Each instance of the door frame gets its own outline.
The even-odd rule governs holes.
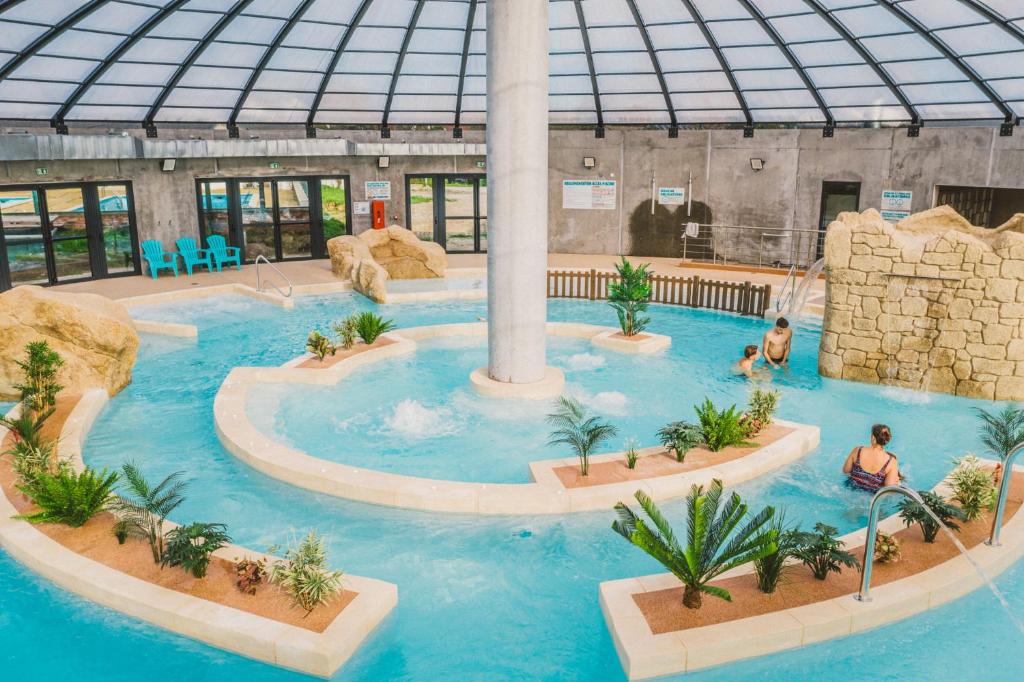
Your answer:
[[[46,266],[47,280],[41,286],[52,286],[104,279],[140,275],[141,269],[137,223],[135,212],[133,184],[131,180],[112,179],[83,182],[21,183],[9,185],[0,185],[0,190],[9,191],[25,190],[36,191]],[[81,188],[86,229],[86,238],[91,272],[89,276],[57,280],[55,255],[53,251],[53,240],[50,231],[50,220],[46,197],[46,190]],[[98,192],[99,186],[120,185],[125,186],[133,265],[130,271],[110,274],[107,269]],[[3,229],[3,216],[0,210],[0,291],[14,287],[9,266],[5,235]]]
[[[824,236],[828,225],[823,225],[826,207],[826,200],[829,194],[826,190],[829,185],[837,186],[842,185],[849,186],[856,185],[856,198],[857,210],[860,210],[860,202],[862,186],[862,181],[823,180],[821,186],[818,221],[817,220],[816,254],[815,258],[819,259],[823,257],[824,249]]]
[[[481,250],[481,222],[487,218],[482,214],[480,199],[480,180],[487,180],[487,173],[407,173],[405,177],[406,205],[406,228],[411,230],[412,208],[411,182],[413,178],[432,178],[433,214],[433,240],[445,248],[446,253],[486,253],[486,249]],[[472,219],[474,223],[473,250],[450,251],[447,246],[446,214],[444,197],[445,191],[445,181],[454,179],[471,179],[473,187],[474,216],[451,216],[455,219]]]
[[[250,263],[242,249],[243,235],[242,212],[239,187],[241,182],[271,182],[273,197],[273,215],[275,262],[296,261],[327,258],[326,241],[323,237],[323,216],[320,180],[343,180],[345,185],[345,206],[347,234],[352,235],[352,206],[351,183],[349,174],[329,174],[323,175],[254,176],[222,177],[196,177],[195,185],[200,240],[205,240],[209,236],[202,204],[202,187],[204,183],[224,183],[227,204],[228,228],[228,244],[240,248],[243,262]],[[309,204],[310,255],[283,259],[281,246],[280,213],[277,185],[278,181],[306,181]]]

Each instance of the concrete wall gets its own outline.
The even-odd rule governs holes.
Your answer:
[[[650,208],[652,175],[658,186],[685,186],[691,172],[697,222],[817,230],[822,180],[862,182],[859,210],[879,206],[882,189],[913,190],[913,212],[931,208],[936,184],[1024,188],[1024,134],[1003,138],[992,128],[923,128],[918,138],[908,138],[905,129],[836,129],[834,138],[823,139],[820,130],[757,130],[753,139],[744,139],[740,130],[681,131],[679,139],[669,139],[664,131],[608,128],[606,139],[596,139],[591,131],[555,130],[550,134],[549,249],[561,252],[681,256],[680,230],[688,218],[685,207],[657,207],[653,216]],[[197,230],[194,178],[310,174],[350,174],[354,201],[362,200],[365,180],[390,179],[394,196],[388,207],[389,220],[405,225],[405,175],[411,173],[483,172],[476,165],[484,156],[467,154],[402,156],[392,152],[390,169],[377,169],[374,143],[382,142],[375,131],[331,131],[349,141],[350,154],[335,156],[180,158],[174,173],[161,173],[158,158],[126,158],[103,160],[40,160],[28,154],[25,136],[0,135],[0,159],[11,159],[0,164],[0,185],[43,180],[53,182],[83,179],[133,179],[141,237],[165,240]],[[582,210],[562,209],[562,179],[615,179],[618,183],[618,202],[615,210]],[[395,131],[390,143],[444,144],[453,142],[446,131]],[[738,250],[757,249],[756,238],[744,246],[730,231],[719,236]],[[791,246],[784,240],[768,240],[771,253],[787,256]],[[234,140],[240,150],[270,142],[266,140]],[[483,142],[481,131],[466,131],[466,143]],[[369,217],[353,217],[357,233],[368,227]],[[764,170],[757,172],[750,168],[750,158],[764,159]],[[594,169],[583,168],[584,156],[595,157]],[[43,164],[49,169],[46,177],[37,176],[34,169]],[[337,145],[338,139],[309,142]]]

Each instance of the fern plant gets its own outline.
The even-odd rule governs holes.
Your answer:
[[[668,424],[658,431],[657,435],[662,445],[675,452],[677,462],[683,462],[686,454],[691,449],[703,443],[703,436],[700,426],[684,421],[676,421]]]
[[[52,475],[47,473],[39,474],[29,485],[18,485],[19,489],[31,498],[41,511],[19,517],[34,523],[58,523],[79,528],[106,507],[118,478],[117,472],[109,472],[105,469],[99,472],[87,468],[79,473],[66,469]]]
[[[845,550],[845,543],[834,536],[839,529],[820,522],[815,525],[815,532],[800,532],[797,536],[798,547],[792,554],[810,568],[815,578],[819,580],[825,580],[830,573],[840,573],[843,566],[854,568],[859,568],[860,564],[852,554]]]
[[[317,535],[316,531],[310,531],[306,538],[290,547],[284,554],[283,561],[272,566],[268,578],[270,582],[278,584],[291,598],[294,604],[309,613],[316,607],[326,603],[342,591],[342,572],[328,569],[326,552],[323,538]]]
[[[370,311],[365,311],[354,316],[354,324],[357,336],[367,345],[371,345],[383,334],[393,330],[397,327],[392,320],[385,320],[380,316]]]
[[[960,527],[955,521],[966,521],[967,517],[963,510],[956,506],[949,503],[939,495],[931,491],[922,491],[917,491],[927,506],[927,509],[917,502],[911,499],[905,499],[899,506],[899,515],[907,527],[916,523],[921,527],[925,543],[933,543],[940,529],[939,524],[928,510],[938,517],[944,525],[952,531],[959,532]]]
[[[642,315],[648,308],[648,303],[651,293],[649,264],[634,266],[623,256],[616,266],[619,280],[609,282],[607,298],[610,306],[616,310],[622,334],[627,337],[636,335],[646,329],[650,320]]]
[[[708,594],[731,602],[729,591],[708,583],[719,575],[733,568],[756,560],[776,551],[776,530],[769,525],[775,510],[769,506],[748,519],[748,507],[735,492],[722,505],[723,485],[716,478],[706,492],[701,486],[693,486],[686,500],[688,524],[685,547],[680,544],[672,527],[649,497],[640,490],[634,496],[653,527],[620,501],[615,508],[619,518],[611,525],[614,530],[655,559],[677,577],[684,584],[683,603],[687,609],[700,609],[703,595]]]
[[[311,331],[306,342],[306,350],[316,356],[321,363],[327,355],[335,355],[336,348],[327,337],[323,336],[319,331]]]
[[[703,442],[710,451],[717,452],[729,446],[750,446],[754,444],[747,441],[747,433],[740,421],[740,415],[737,411],[735,405],[723,410],[718,410],[708,397],[701,406],[695,406]]]
[[[1001,411],[994,413],[978,408],[977,413],[982,423],[980,429],[981,440],[991,453],[1004,460],[1016,446],[1024,442],[1024,411],[1014,405],[1007,405]]]
[[[231,542],[225,524],[196,522],[175,528],[167,532],[165,549],[160,566],[179,566],[198,579],[205,577],[211,560],[212,553]]]
[[[58,353],[52,349],[46,341],[29,342],[25,348],[27,356],[25,360],[16,363],[22,371],[24,378],[22,384],[15,384],[15,388],[20,392],[22,404],[29,410],[35,413],[40,413],[55,406],[57,393],[63,388],[57,381],[57,375],[64,362]]]
[[[165,550],[163,524],[169,514],[184,501],[183,493],[188,484],[181,479],[183,472],[172,473],[155,486],[151,486],[134,463],[129,462],[122,466],[122,479],[127,485],[129,496],[118,495],[112,501],[110,507],[118,518],[112,531],[121,541],[129,535],[145,539],[150,545],[154,563],[161,563]]]
[[[596,416],[588,416],[582,404],[574,398],[563,396],[558,399],[556,411],[546,416],[547,420],[554,428],[548,440],[548,445],[568,445],[580,460],[581,476],[589,475],[589,457],[597,447],[616,435],[618,428]]]

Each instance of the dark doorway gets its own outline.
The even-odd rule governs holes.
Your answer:
[[[954,186],[937,186],[936,206],[949,205],[972,224],[981,227],[995,228],[1005,223],[1018,213],[1024,213],[1024,189]]]
[[[433,174],[429,175],[411,175],[406,177],[407,214],[407,225],[421,240],[434,241],[441,245],[450,253],[476,253],[487,252],[487,179],[485,174]]]
[[[825,234],[828,227],[838,216],[840,212],[859,211],[860,182],[847,182],[825,181],[822,185],[818,236],[816,250],[816,260],[821,258],[824,253]]]

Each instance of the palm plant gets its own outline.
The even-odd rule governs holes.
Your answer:
[[[797,558],[810,568],[815,578],[819,580],[825,580],[830,572],[840,573],[843,566],[854,568],[860,565],[856,558],[849,552],[845,550],[845,543],[834,536],[839,529],[820,522],[815,524],[815,532],[800,532],[797,537],[799,545],[792,555]]]
[[[161,566],[179,566],[197,578],[205,577],[211,558],[212,553],[231,542],[225,524],[195,522],[188,525],[175,528],[167,532],[165,552],[161,561]]]
[[[641,315],[648,309],[648,301],[651,293],[649,264],[642,264],[634,267],[623,255],[620,262],[615,266],[620,280],[608,283],[608,302],[617,312],[621,330],[624,336],[633,336],[643,331],[651,320]]]
[[[0,424],[10,430],[14,437],[16,442],[21,442],[37,447],[42,445],[40,432],[43,424],[54,412],[53,407],[37,412],[27,409],[22,409],[17,417],[12,418],[0,417]]]
[[[747,431],[740,419],[740,414],[734,405],[722,410],[717,409],[710,398],[706,398],[703,404],[695,407],[699,423],[703,441],[709,450],[716,452],[731,446],[750,446],[754,444],[747,441]]]
[[[55,406],[57,393],[63,388],[56,380],[59,369],[64,365],[64,361],[56,351],[52,350],[46,341],[29,342],[25,348],[27,355],[26,361],[16,361],[24,376],[24,383],[14,385],[21,395],[21,401],[26,409],[36,413],[40,413]]]
[[[393,330],[396,326],[392,320],[385,320],[380,316],[370,311],[364,311],[354,317],[354,324],[356,333],[365,344],[371,345],[383,334]]]
[[[683,603],[686,608],[697,609],[701,607],[703,593],[731,601],[731,595],[726,589],[708,584],[715,577],[737,566],[760,559],[777,550],[775,529],[769,525],[775,510],[768,506],[747,520],[747,506],[734,492],[719,511],[723,490],[722,481],[715,479],[706,493],[701,486],[693,486],[686,499],[688,523],[685,548],[680,545],[671,526],[648,496],[641,491],[636,492],[636,500],[652,524],[652,528],[626,505],[620,502],[615,507],[619,517],[611,526],[614,530],[659,562],[684,584]]]
[[[323,538],[317,535],[316,531],[310,531],[306,538],[286,551],[283,562],[273,564],[268,578],[271,583],[277,583],[292,599],[294,604],[304,609],[308,613],[318,606],[325,603],[342,591],[342,572],[330,570],[326,566],[327,558]]]
[[[967,517],[963,510],[956,506],[948,503],[944,498],[934,492],[921,490],[917,492],[927,505],[927,509],[916,501],[906,498],[900,505],[900,517],[908,528],[915,523],[921,527],[925,543],[933,543],[940,529],[940,523],[931,515],[934,514],[950,530],[959,532],[960,528],[956,521],[966,521]]]
[[[163,524],[169,514],[184,501],[183,493],[188,484],[181,479],[183,472],[172,473],[155,486],[151,486],[134,463],[129,462],[122,465],[122,475],[132,497],[116,496],[110,506],[118,518],[113,530],[120,540],[130,535],[143,538],[149,542],[153,557],[154,563],[161,563],[165,553]]]
[[[548,440],[548,445],[569,445],[580,460],[581,476],[587,476],[589,472],[589,457],[598,446],[616,435],[617,427],[595,416],[588,417],[585,409],[579,401],[571,397],[563,396],[558,399],[556,412],[547,415],[547,420],[554,428]]]
[[[663,446],[674,451],[678,462],[683,462],[688,451],[703,442],[703,436],[699,426],[685,421],[676,421],[668,424],[658,431],[657,436]]]
[[[331,343],[329,339],[317,331],[311,331],[306,342],[306,350],[316,356],[321,363],[328,354],[333,356],[336,352],[335,346]]]
[[[1012,450],[1024,441],[1024,411],[1014,405],[1007,405],[1000,411],[994,414],[978,407],[977,412],[982,422],[980,429],[981,438],[983,443],[992,453],[1005,460]]]
[[[80,527],[105,508],[111,497],[113,489],[118,479],[118,473],[105,470],[98,472],[87,468],[79,473],[66,469],[52,475],[47,473],[39,474],[30,484],[18,486],[20,490],[31,498],[41,511],[19,517],[34,523],[59,523],[73,527]]]
[[[758,586],[762,593],[774,593],[789,567],[788,560],[793,557],[800,546],[801,538],[799,528],[792,528],[787,524],[784,513],[774,515],[770,526],[776,533],[776,550],[754,561],[754,565]]]

